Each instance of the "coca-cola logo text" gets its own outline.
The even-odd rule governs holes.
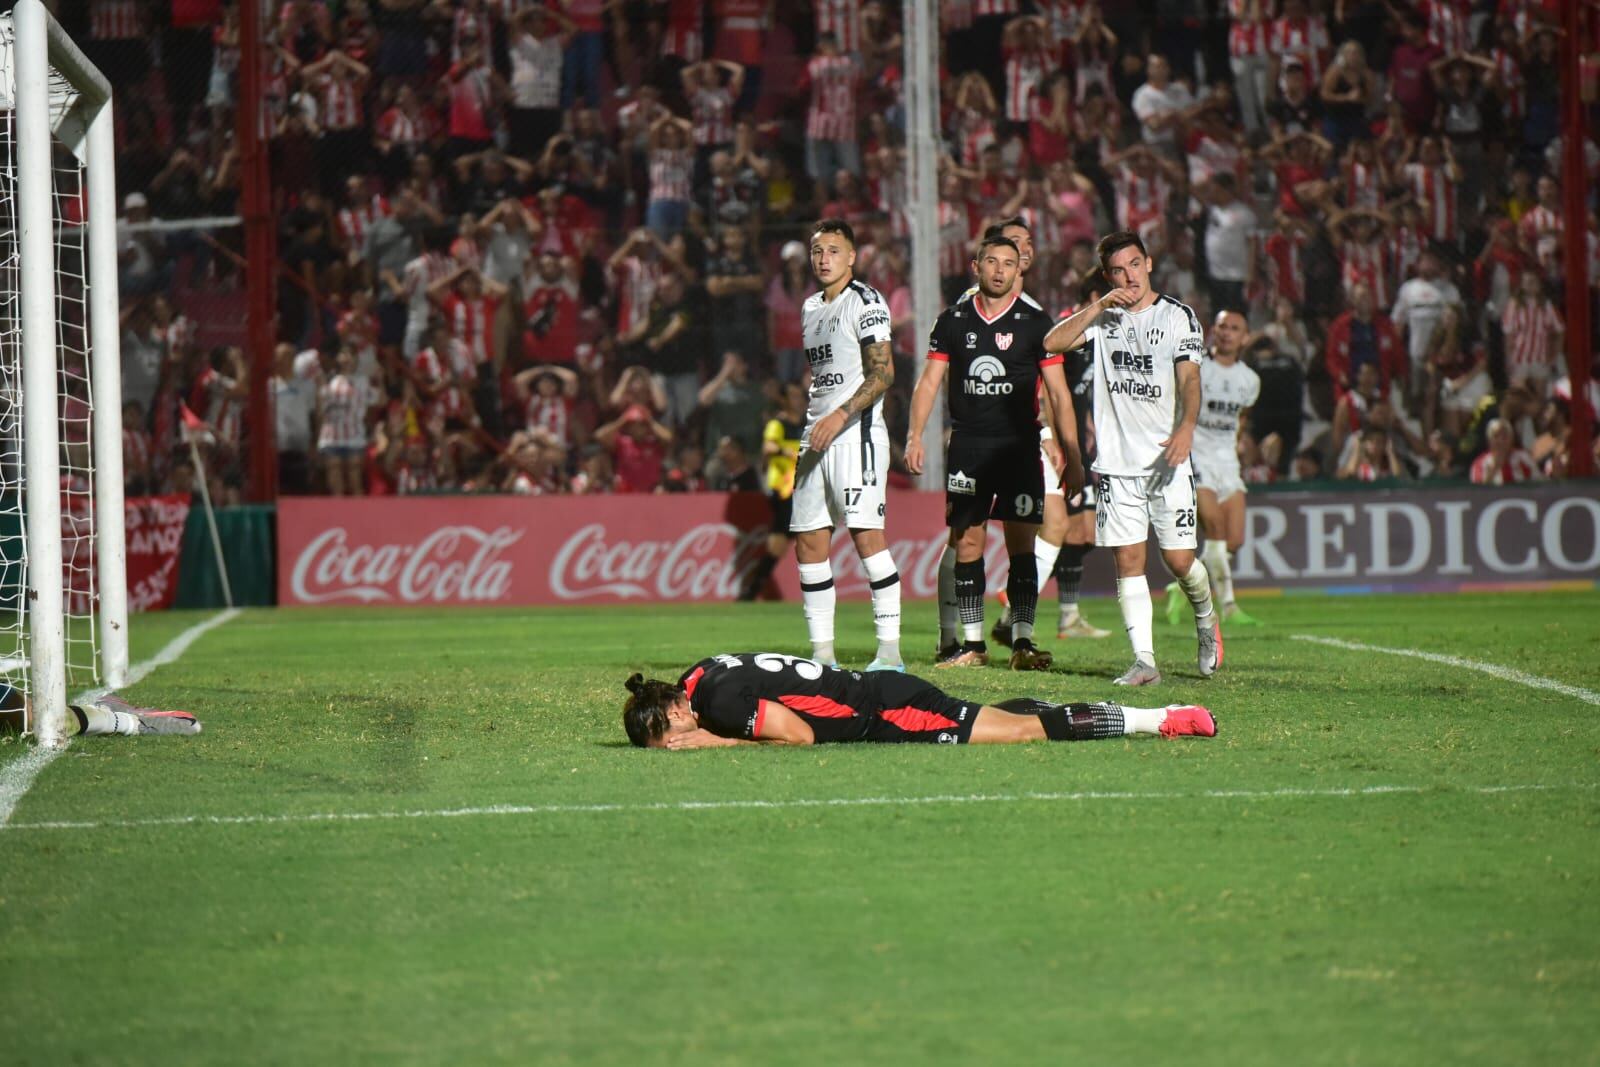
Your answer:
[[[510,588],[513,561],[501,558],[501,553],[522,538],[524,532],[503,526],[487,531],[468,524],[437,527],[416,543],[350,544],[346,527],[336,526],[325,530],[308,543],[293,564],[290,585],[296,602],[311,603],[352,600],[368,603],[381,601],[490,603],[505,600]]]

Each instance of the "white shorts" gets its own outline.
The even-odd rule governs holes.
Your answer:
[[[799,533],[828,528],[883,529],[885,525],[886,485],[890,455],[888,432],[881,420],[875,420],[871,431],[863,436],[859,422],[846,428],[820,456],[804,445],[797,464],[790,532]]]
[[[1214,492],[1219,502],[1228,499],[1237,493],[1247,492],[1243,481],[1237,454],[1224,451],[1196,451],[1191,452],[1191,462],[1198,487]]]
[[[1109,547],[1144,543],[1152,526],[1155,530],[1161,549],[1194,549],[1196,545],[1196,488],[1190,465],[1187,461],[1171,474],[1124,476],[1102,474],[1099,482],[1096,515],[1096,546]]]

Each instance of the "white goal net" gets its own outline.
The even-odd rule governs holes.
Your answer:
[[[33,729],[43,744],[60,744],[66,733],[66,688],[121,682],[126,671],[126,624],[121,481],[120,368],[110,87],[50,19],[38,0],[19,0],[13,12],[0,16],[0,678],[30,698]]]

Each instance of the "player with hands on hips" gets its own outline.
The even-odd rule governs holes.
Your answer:
[[[1135,657],[1134,664],[1115,681],[1121,685],[1153,685],[1161,680],[1153,649],[1153,609],[1146,573],[1146,542],[1153,525],[1165,563],[1194,608],[1197,636],[1197,665],[1202,678],[1219,669],[1223,655],[1222,637],[1205,567],[1196,557],[1197,499],[1190,454],[1201,403],[1200,370],[1204,341],[1197,317],[1189,307],[1150,288],[1152,260],[1138,234],[1121,230],[1102,239],[1097,249],[1102,271],[1114,289],[1057,325],[1045,342],[1050,351],[1067,350],[1084,340],[1092,346],[1095,358],[1094,417],[1097,447],[1093,468],[1100,475],[1095,544],[1112,548],[1116,562],[1118,599]]]

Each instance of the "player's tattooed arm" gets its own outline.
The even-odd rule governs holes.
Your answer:
[[[818,452],[824,451],[843,429],[850,419],[859,413],[867,410],[882,397],[893,384],[894,370],[891,345],[889,341],[870,342],[862,348],[863,383],[838,409],[818,421],[811,431],[810,448]]]

